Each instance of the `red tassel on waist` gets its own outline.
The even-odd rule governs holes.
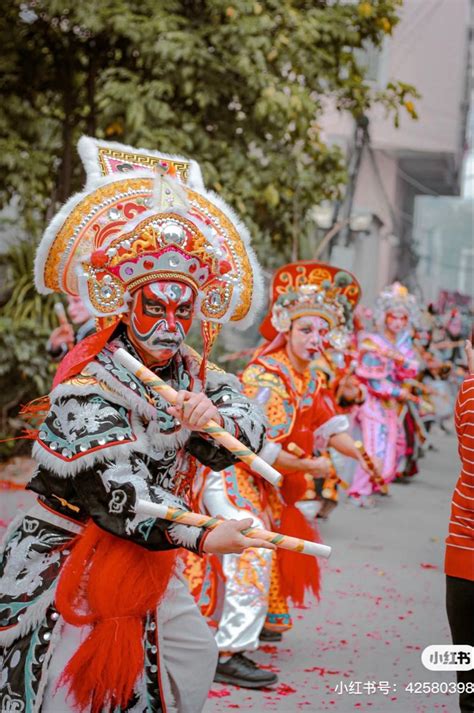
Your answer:
[[[131,542],[112,535],[89,522],[75,541],[60,575],[56,596],[56,606],[66,621],[76,626],[92,626],[89,635],[68,663],[61,677],[61,684],[67,684],[79,710],[94,713],[104,710],[127,707],[137,680],[142,673],[144,664],[143,638],[145,617],[148,612],[155,611],[165,592],[176,562],[176,551],[151,552]]]
[[[294,604],[299,605],[304,603],[305,592],[308,590],[313,592],[318,599],[320,594],[320,569],[316,558],[303,555],[279,548],[277,556],[281,579],[280,586],[283,596],[291,598]],[[295,505],[285,505],[282,512],[279,531],[287,535],[314,541],[315,537],[315,531]]]

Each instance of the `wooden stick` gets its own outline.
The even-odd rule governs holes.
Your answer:
[[[388,485],[383,478],[383,477],[378,474],[375,464],[363,445],[362,441],[358,440],[354,441],[354,445],[361,454],[365,463],[368,467],[371,472],[370,478],[371,482],[379,487],[382,493],[387,494],[388,492]]]
[[[338,484],[345,490],[349,489],[349,484],[341,478],[339,476],[331,460],[329,453],[326,451],[321,454],[327,458],[331,461],[330,471],[328,479],[333,480]],[[288,444],[287,449],[288,451],[299,458],[308,457],[302,449],[296,444],[296,443],[292,442]]]
[[[253,471],[275,486],[281,485],[282,475],[260,457],[254,453],[236,438],[229,433],[214,421],[210,420],[202,430],[226,448],[237,458],[248,465]],[[154,391],[162,396],[171,404],[176,403],[177,392],[160,378],[123,348],[118,348],[113,355],[113,359],[127,369],[135,376]]]
[[[153,503],[139,499],[134,507],[136,513],[188,525],[213,529],[226,520],[161,504]],[[278,547],[299,553],[326,558],[330,557],[332,548],[326,545],[257,528],[252,526],[241,531],[247,537],[265,540],[274,544]]]
[[[66,312],[64,306],[61,302],[57,301],[54,305],[54,310],[57,317],[60,325],[64,325],[69,323],[67,317]]]

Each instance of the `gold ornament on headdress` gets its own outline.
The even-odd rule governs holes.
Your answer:
[[[256,306],[256,282],[259,288],[260,276],[259,269],[250,247],[248,233],[222,200],[200,188],[194,167],[195,189],[182,183],[169,161],[165,172],[155,151],[153,168],[114,173],[104,177],[94,177],[102,171],[106,147],[104,143],[82,138],[81,151],[83,158],[91,141],[91,153],[84,162],[90,175],[85,192],[70,199],[55,217],[46,231],[39,248],[36,263],[36,281],[38,289],[43,292],[56,291],[81,296],[92,313],[100,318],[118,316],[129,309],[130,294],[143,284],[160,279],[180,280],[191,286],[198,295],[196,317],[210,323],[248,320]],[[114,144],[108,156],[118,161],[119,145]],[[180,163],[179,157],[173,157],[174,163]],[[208,328],[209,338],[214,331]]]
[[[261,327],[261,334],[270,341],[279,333],[287,332],[290,328],[293,320],[306,315],[320,316],[328,323],[330,330],[330,337],[339,347],[346,338],[351,328],[352,312],[360,297],[360,287],[353,275],[336,267],[313,261],[302,261],[283,266],[275,274],[272,281],[271,296],[272,303],[270,310]]]

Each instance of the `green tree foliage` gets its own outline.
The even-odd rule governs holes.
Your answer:
[[[32,279],[34,251],[28,241],[22,240],[19,244],[14,246],[5,254],[0,257],[0,279],[1,283],[0,300],[2,315],[0,319],[0,352],[2,356],[0,363],[0,458],[30,451],[28,440],[5,440],[16,436],[29,426],[18,414],[20,406],[45,394],[49,391],[54,372],[54,367],[46,351],[46,344],[51,331],[57,325],[54,310],[55,296],[42,297],[35,290]]]
[[[17,194],[30,230],[39,233],[56,204],[80,186],[82,179],[74,144],[82,133],[187,155],[201,162],[206,182],[233,204],[252,229],[260,256],[266,264],[296,255],[299,237],[305,233],[305,214],[313,204],[335,196],[344,180],[344,165],[338,148],[324,143],[318,123],[325,99],[332,96],[341,109],[357,116],[367,111],[374,102],[383,102],[396,118],[401,107],[413,114],[410,86],[391,82],[384,91],[375,91],[367,80],[357,51],[369,44],[377,47],[396,24],[401,0],[367,0],[361,3],[332,0],[166,0],[81,0],[80,4],[64,0],[4,0],[1,27],[4,110],[0,118],[0,165],[2,172],[0,198],[4,203]]]
[[[46,343],[50,332],[31,320],[14,321],[12,318],[0,317],[0,349],[2,356],[0,364],[0,458],[31,451],[28,440],[12,440],[24,430],[28,430],[31,426],[18,415],[19,407],[48,392],[55,372],[46,352]]]
[[[0,374],[3,399],[1,430],[14,429],[11,417],[15,405],[48,390],[49,369],[43,347],[51,320],[51,303],[34,294],[31,267],[35,243],[59,204],[83,185],[83,174],[74,145],[83,133],[121,142],[188,156],[200,162],[207,186],[222,194],[249,225],[259,257],[268,269],[289,258],[299,257],[311,223],[305,218],[312,205],[337,196],[345,179],[344,159],[338,147],[326,145],[319,126],[325,103],[330,97],[340,109],[360,118],[375,102],[384,104],[397,123],[399,110],[415,115],[413,88],[393,81],[382,91],[374,89],[366,79],[360,49],[379,46],[397,23],[401,0],[165,0],[3,0],[0,21],[0,87],[2,95],[0,114],[0,208],[14,202],[19,218],[7,230],[17,243],[27,235],[30,241],[7,256],[12,283],[2,287],[0,301],[5,302],[5,319],[0,325],[0,343],[12,367],[5,361]]]
[[[34,247],[26,240],[22,240],[17,244],[12,246],[6,254],[0,256],[0,278],[2,282],[2,287],[0,295],[0,300],[2,315],[12,320],[12,325],[19,325],[25,322],[34,322],[40,330],[44,331],[48,334],[57,324],[57,319],[54,309],[54,304],[57,299],[56,295],[49,295],[45,297],[37,293],[33,283]]]

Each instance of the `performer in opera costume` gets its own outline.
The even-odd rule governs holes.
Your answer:
[[[39,495],[33,509],[13,522],[6,536],[0,561],[0,707],[2,711],[112,711],[197,713],[203,707],[215,670],[217,654],[214,640],[189,593],[180,569],[179,547],[197,553],[241,552],[247,545],[274,546],[242,536],[243,523],[224,523],[211,531],[138,515],[133,508],[138,498],[186,508],[198,462],[218,470],[235,462],[231,453],[199,433],[211,417],[255,451],[262,447],[264,436],[263,414],[240,392],[238,380],[206,364],[206,353],[222,322],[252,320],[261,277],[245,229],[222,200],[204,190],[197,165],[183,159],[82,138],[78,146],[87,170],[87,187],[65,204],[45,232],[36,260],[36,283],[40,292],[56,291],[79,296],[98,319],[98,331],[80,342],[61,363],[33,451],[38,467],[28,487]],[[113,359],[116,348],[122,346],[180,392],[177,404],[173,407]],[[204,338],[203,358],[183,344],[194,317],[201,319]]]
[[[260,330],[267,343],[256,352],[241,378],[245,394],[263,406],[268,420],[267,441],[260,455],[285,475],[280,494],[252,475],[240,464],[219,472],[207,471],[201,495],[201,505],[212,515],[220,514],[238,519],[252,515],[256,523],[283,532],[312,540],[316,533],[295,504],[306,497],[309,490],[314,499],[314,478],[328,475],[329,461],[317,456],[317,450],[330,444],[346,455],[362,460],[349,435],[347,417],[336,414],[320,393],[320,378],[311,364],[324,344],[342,348],[348,337],[352,309],[359,297],[360,288],[353,276],[334,267],[313,262],[299,262],[279,268],[272,281],[270,310]],[[216,680],[246,687],[258,688],[276,682],[276,674],[256,666],[244,653],[257,649],[261,631],[268,638],[268,628],[280,639],[280,632],[292,627],[286,599],[301,603],[306,589],[319,590],[319,573],[316,561],[291,554],[291,560],[279,551],[272,564],[272,552],[248,549],[241,558],[224,554],[221,564],[223,577],[219,577],[219,565],[209,561],[202,588],[200,567],[190,567],[191,588],[199,598],[203,613],[217,619],[216,638],[220,654]],[[292,444],[303,451],[303,458],[291,453]]]
[[[343,351],[339,350],[325,350],[323,354],[311,364],[317,371],[321,381],[320,394],[334,412],[338,414],[345,414],[349,421],[349,433],[351,429],[353,420],[353,413],[365,399],[365,388],[353,371],[355,367],[352,348]],[[309,498],[305,504],[300,506],[307,515],[315,513],[317,518],[327,519],[339,501],[339,486],[346,490],[349,486],[342,476],[347,466],[354,469],[358,462],[345,460],[335,449],[331,448],[322,453],[331,460],[330,474],[327,478],[315,480],[315,491],[322,502],[312,502]]]
[[[415,297],[400,283],[394,283],[383,291],[378,297],[375,308],[375,316],[378,332],[361,332],[359,336],[359,363],[355,371],[367,388],[366,400],[359,408],[357,417],[360,427],[364,446],[370,456],[379,458],[383,462],[382,471],[383,480],[388,483],[394,480],[402,459],[406,453],[406,439],[402,421],[399,417],[400,405],[415,399],[403,384],[405,380],[414,378],[418,372],[418,363],[411,336],[411,329],[418,317],[418,308]],[[368,478],[364,470],[357,467],[349,494],[361,505],[370,504],[369,496],[380,488]]]

